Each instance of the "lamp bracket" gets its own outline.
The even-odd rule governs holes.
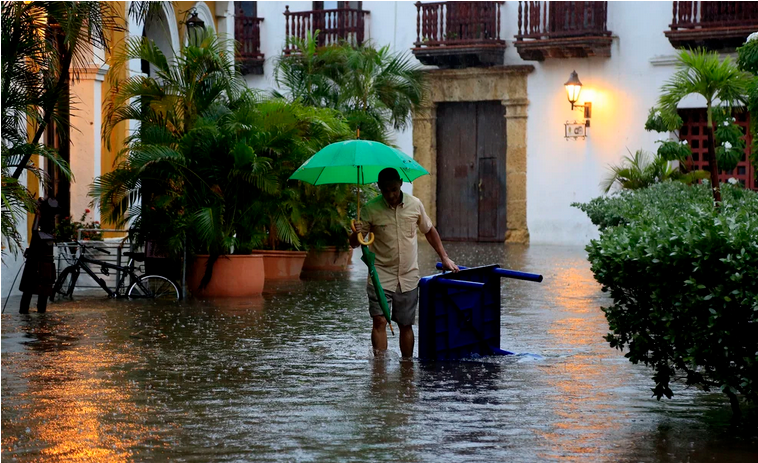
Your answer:
[[[587,119],[591,118],[592,103],[590,102],[585,102],[583,105],[572,103],[572,110],[577,109],[583,109],[584,111],[584,115],[585,119]]]

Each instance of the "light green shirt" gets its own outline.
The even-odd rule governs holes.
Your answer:
[[[382,195],[368,202],[361,212],[361,221],[375,234],[375,239],[369,249],[376,254],[375,265],[380,282],[385,290],[396,291],[399,284],[402,292],[407,292],[416,288],[419,280],[418,259],[417,228],[425,235],[432,229],[433,225],[431,220],[426,213],[423,205],[419,199],[407,193],[403,193],[402,202],[395,208],[390,207]]]

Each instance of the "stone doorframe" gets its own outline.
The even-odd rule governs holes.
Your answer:
[[[526,217],[526,160],[527,106],[527,77],[535,68],[530,65],[481,68],[453,69],[428,71],[426,75],[429,86],[424,106],[413,115],[413,140],[415,160],[428,169],[431,175],[422,177],[414,181],[413,194],[427,206],[427,212],[436,224],[437,213],[436,190],[437,183],[436,104],[451,102],[500,101],[505,108],[506,130],[506,183],[506,230],[505,242],[528,244],[529,238]]]

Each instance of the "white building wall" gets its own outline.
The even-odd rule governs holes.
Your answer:
[[[584,244],[597,235],[597,231],[583,212],[569,206],[573,201],[586,202],[602,193],[599,184],[608,174],[607,164],[618,164],[622,157],[639,149],[654,151],[661,134],[645,132],[644,125],[648,111],[656,102],[662,85],[674,71],[673,65],[655,66],[650,61],[657,56],[673,56],[676,52],[663,34],[671,20],[671,2],[608,2],[608,28],[614,35],[610,58],[547,59],[543,62],[528,62],[536,67],[528,82],[529,107],[527,141],[527,219],[532,243],[569,244]],[[582,120],[583,114],[579,110],[571,111],[563,85],[575,69],[584,86],[580,101],[592,101],[591,126],[586,140],[566,141],[563,136],[563,123],[567,120]],[[515,49],[510,42],[505,58],[507,63],[521,62]],[[517,2],[507,2],[506,18],[517,17]],[[504,35],[511,38],[517,31],[516,21],[504,21],[512,28]]]
[[[527,220],[532,243],[555,244],[585,244],[598,233],[584,213],[569,205],[573,202],[585,202],[603,193],[598,185],[608,173],[607,164],[618,164],[624,156],[639,149],[655,152],[660,134],[645,132],[644,125],[649,108],[657,102],[660,86],[674,73],[673,58],[676,52],[663,34],[671,20],[672,2],[608,2],[608,28],[614,35],[610,58],[548,59],[542,62],[521,60],[514,45],[518,27],[518,1],[508,1],[503,7],[501,37],[507,41],[505,65],[531,64],[536,68],[528,77],[529,101],[527,147]],[[378,46],[389,45],[394,51],[409,52],[416,38],[416,7],[412,1],[396,2],[363,1],[363,8],[370,11],[368,36]],[[268,91],[274,87],[274,61],[283,48],[285,33],[284,8],[288,3],[291,11],[311,10],[312,2],[258,2],[258,16],[265,18],[261,28],[261,43],[266,59],[263,76],[245,76],[249,86]],[[580,101],[592,101],[591,126],[587,140],[565,141],[563,124],[568,120],[584,120],[580,110],[571,111],[563,85],[575,69],[584,86]],[[396,134],[395,144],[406,153],[413,154],[412,129]]]

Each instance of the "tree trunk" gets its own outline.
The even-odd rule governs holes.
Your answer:
[[[718,176],[718,167],[715,152],[713,130],[712,124],[709,123],[706,128],[708,147],[708,158],[710,170],[710,178],[712,186],[713,197],[717,208],[719,208],[721,203],[721,197]]]
[[[60,52],[60,73],[54,87],[48,91],[51,92],[45,96],[46,100],[41,109],[44,115],[42,122],[38,125],[37,130],[30,144],[34,145],[38,144],[46,128],[50,123],[52,119],[54,109],[67,85],[69,78],[69,71],[72,59],[72,51],[66,48],[61,48]],[[18,180],[31,159],[32,154],[28,153],[22,158],[11,176]],[[57,43],[63,42],[66,38],[58,33]],[[68,144],[68,139],[64,141]]]
[[[721,197],[718,176],[719,172],[716,155],[715,154],[715,145],[712,114],[712,103],[709,99],[707,102],[707,123],[706,130],[708,147],[708,158],[712,191],[715,203],[716,210],[720,209],[721,201]]]
[[[269,232],[269,245],[271,248],[271,250],[276,250],[276,241],[277,243],[276,234],[276,227],[273,223],[270,225]]]

